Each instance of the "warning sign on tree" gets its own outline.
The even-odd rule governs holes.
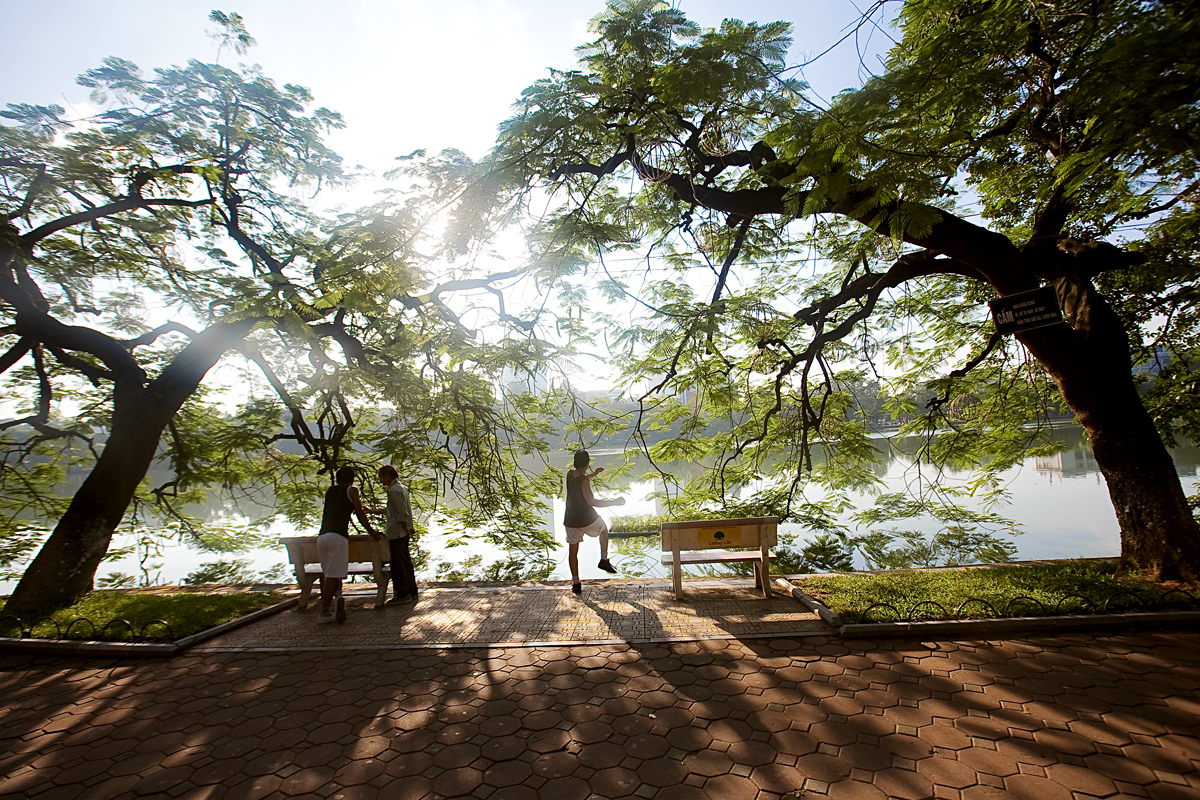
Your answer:
[[[989,301],[991,312],[998,332],[1005,335],[1059,323],[1063,321],[1055,290],[1049,285],[1030,291],[1006,296]]]

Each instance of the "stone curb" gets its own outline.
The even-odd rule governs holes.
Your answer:
[[[838,615],[818,600],[808,595],[783,577],[776,577],[776,583],[794,598],[811,611],[816,612],[824,622],[834,628],[839,628],[843,626],[843,621]]]
[[[798,639],[836,635],[836,631],[792,631],[776,633],[717,634],[711,635],[646,638],[557,640],[511,642],[421,642],[394,644],[341,644],[310,646],[259,646],[207,647],[197,649],[197,653],[224,653],[228,652],[267,653],[355,651],[430,650],[501,650],[530,648],[557,649],[578,647],[637,646],[656,644],[687,643],[702,641],[738,641],[784,639]]]
[[[969,637],[992,638],[1011,635],[1129,629],[1156,626],[1160,628],[1193,627],[1200,623],[1200,611],[1162,612],[1141,612],[1114,614],[1067,615],[976,620],[932,620],[909,622],[845,623],[842,618],[818,600],[808,595],[783,577],[776,577],[776,583],[837,631],[842,638],[923,638],[936,637],[959,638]],[[1044,562],[1031,561],[1020,564],[1036,564]],[[1099,561],[1112,559],[1089,559]]]
[[[1196,627],[1200,620],[1200,612],[1185,611],[1181,612],[1142,612],[1136,613],[1009,618],[985,620],[936,620],[908,622],[843,624],[837,630],[843,638],[924,638],[935,637],[962,638],[966,637],[995,638],[1020,634],[1062,633],[1137,628],[1142,629],[1151,628]]]
[[[294,597],[222,624],[168,643],[139,643],[84,641],[55,639],[35,639],[0,637],[0,654],[28,654],[83,657],[148,658],[169,658],[201,642],[272,615],[298,604],[298,598]]]

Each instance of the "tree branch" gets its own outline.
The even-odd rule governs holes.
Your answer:
[[[34,345],[34,341],[26,337],[23,337],[0,358],[0,374],[5,373],[24,357],[31,350]]]
[[[139,346],[153,343],[161,336],[169,332],[182,333],[190,339],[196,336],[197,332],[178,322],[171,321],[136,338],[124,341],[123,345],[130,351]]]
[[[133,197],[100,206],[55,220],[23,235],[20,240],[30,246],[59,231],[79,224],[97,220],[130,210],[146,209],[158,206],[195,208],[214,203],[211,198],[193,201],[173,198],[147,199]]]
[[[951,379],[964,377],[972,370],[985,360],[985,359],[1003,339],[1003,334],[998,330],[994,330],[991,335],[987,344],[981,353],[961,367],[951,371],[946,378]],[[950,387],[948,386],[944,395],[939,398],[930,398],[925,407],[937,410],[950,401]]]
[[[290,423],[294,436],[290,437],[276,436],[276,440],[282,438],[295,438],[311,456],[314,451],[310,443],[315,439],[304,418],[303,410],[296,402],[270,365],[258,350],[245,343],[237,350],[258,366],[291,415]]]

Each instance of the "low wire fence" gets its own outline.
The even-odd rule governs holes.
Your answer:
[[[877,602],[858,613],[852,611],[842,615],[846,622],[868,623],[889,622],[910,622],[938,620],[978,619],[1089,614],[1105,614],[1200,609],[1200,596],[1187,590],[1171,589],[1156,594],[1126,590],[1118,590],[1100,599],[1096,599],[1080,594],[1066,595],[1051,605],[1034,597],[1023,595],[1008,599],[1001,610],[985,599],[971,597],[964,600],[952,611],[936,601],[926,600],[915,603],[904,612],[895,603]]]
[[[28,624],[17,615],[0,615],[0,637],[24,639],[73,639],[77,640],[142,643],[174,641],[177,637],[167,621],[160,619],[149,620],[139,628],[133,623],[123,618],[114,618],[101,627],[88,617],[79,616],[64,625],[50,616],[39,617]]]

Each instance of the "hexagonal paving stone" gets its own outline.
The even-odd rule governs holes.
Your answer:
[[[446,771],[435,776],[431,780],[432,789],[439,794],[446,796],[451,796],[467,794],[471,792],[482,783],[483,775],[479,770],[471,767],[463,767]],[[521,762],[504,762],[508,763],[521,763],[528,771],[528,766]]]
[[[1087,738],[1071,732],[1054,729],[1046,729],[1033,733],[1034,740],[1045,745],[1054,750],[1061,753],[1066,753],[1077,756],[1084,756],[1097,752],[1095,744]]]
[[[1117,789],[1112,780],[1091,769],[1070,764],[1057,763],[1046,767],[1047,777],[1071,791],[1099,797],[1104,797],[1116,793]]]
[[[553,779],[542,785],[539,790],[539,798],[551,798],[555,800],[585,800],[591,793],[587,782],[577,777],[569,777]]]
[[[708,779],[703,787],[709,798],[721,798],[721,800],[755,800],[759,794],[759,785],[749,778],[731,774],[727,774]]]
[[[875,775],[873,783],[879,789],[891,800],[922,800],[934,796],[934,787],[928,778],[914,771],[892,768],[878,771]]]
[[[614,734],[610,725],[599,721],[592,721],[573,726],[570,731],[572,738],[576,741],[585,744],[589,744],[606,741]]]
[[[581,764],[581,759],[572,753],[562,752],[555,752],[539,756],[531,765],[532,773],[546,779],[551,779],[565,777],[574,774]],[[485,773],[485,781],[494,785],[500,785],[487,779],[487,773]]]
[[[816,753],[801,756],[797,759],[796,768],[805,776],[829,783],[845,779],[850,776],[851,768],[849,764],[839,758],[822,753]]]
[[[853,769],[872,771],[891,767],[893,756],[892,752],[876,745],[860,742],[856,742],[840,749],[837,756]]]
[[[638,773],[628,769],[617,767],[613,767],[598,771],[588,779],[588,784],[593,794],[606,798],[616,798],[631,795],[640,787],[641,783]]]
[[[808,731],[820,742],[838,747],[853,743],[858,739],[858,732],[846,723],[826,721],[811,726]]]
[[[799,765],[795,768],[776,763],[753,768],[750,777],[754,784],[764,791],[780,795],[785,795],[802,787],[806,776],[811,777],[816,777]]]
[[[978,777],[975,770],[967,764],[951,759],[934,756],[929,758],[918,761],[916,765],[917,772],[931,781],[934,785],[946,786],[960,790],[978,783]]]
[[[689,753],[683,760],[683,765],[689,772],[708,777],[713,777],[729,772],[733,766],[732,760],[726,754],[713,750],[701,750],[703,751]]]
[[[443,769],[452,769],[469,765],[479,758],[482,752],[480,746],[470,743],[460,743],[446,747],[434,754],[434,764]]]
[[[958,759],[979,773],[1001,777],[1005,777],[1019,773],[1020,769],[1016,760],[998,751],[975,747],[963,751],[958,754]]]
[[[631,737],[624,743],[624,749],[629,756],[640,759],[650,759],[657,758],[665,754],[671,747],[670,742],[664,737],[651,733],[646,733]]]
[[[844,780],[836,783],[829,787],[828,796],[833,800],[892,800],[883,791],[869,782],[856,780]]]

